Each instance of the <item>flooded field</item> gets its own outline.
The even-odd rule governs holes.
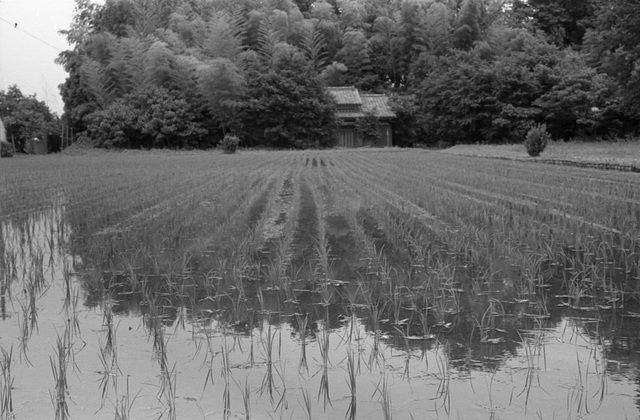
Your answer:
[[[448,155],[425,151],[364,150],[286,152],[109,154],[2,159],[0,172],[0,418],[33,419],[339,419],[566,419],[638,418],[640,414],[640,227],[640,176],[633,174]]]

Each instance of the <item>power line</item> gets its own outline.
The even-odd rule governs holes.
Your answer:
[[[46,45],[58,51],[59,52],[63,52],[63,50],[40,38],[34,35],[19,27],[20,26],[16,23],[12,23],[1,17],[0,16],[0,20],[13,27],[13,28],[18,30],[29,36]]]

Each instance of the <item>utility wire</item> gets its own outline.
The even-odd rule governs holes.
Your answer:
[[[16,29],[35,39],[40,42],[58,51],[59,52],[63,52],[63,50],[40,38],[30,33],[19,27],[20,26],[16,23],[12,23],[1,17],[0,16],[0,21],[4,22],[15,29]]]

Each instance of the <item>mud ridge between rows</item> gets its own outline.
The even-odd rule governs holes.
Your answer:
[[[269,241],[273,241],[283,236],[283,230],[292,210],[293,205],[294,185],[292,178],[289,177],[284,180],[280,189],[271,213],[265,222],[263,230],[263,237],[265,242]]]
[[[298,279],[311,278],[313,275],[313,265],[311,262],[317,257],[315,247],[318,233],[317,220],[317,207],[311,189],[305,181],[300,184],[300,202],[298,216],[296,226],[296,230],[290,248],[292,254],[289,266],[289,278],[294,280]]]

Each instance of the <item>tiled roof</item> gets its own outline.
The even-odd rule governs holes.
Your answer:
[[[376,116],[380,118],[395,118],[396,114],[393,112],[388,103],[388,97],[383,94],[360,94],[363,101],[362,108],[363,112],[369,112],[373,111]]]
[[[345,87],[328,87],[327,89],[336,101],[339,108],[336,113],[338,118],[359,118],[364,116],[366,112],[373,112],[378,118],[396,118],[395,114],[391,109],[388,103],[388,97],[383,94],[372,94],[360,93],[354,86],[347,86]],[[340,109],[340,105],[345,106],[345,105],[352,106],[353,109]]]
[[[328,89],[329,93],[333,96],[336,101],[338,105],[360,105],[363,103],[360,95],[358,91],[355,87],[351,86],[347,86],[345,87],[329,87]]]
[[[340,119],[351,119],[364,117],[366,112],[372,112],[379,118],[395,118],[396,114],[393,112],[388,103],[388,97],[383,94],[360,94],[359,96],[363,103],[351,110],[343,109],[338,109],[336,112],[336,116]]]

